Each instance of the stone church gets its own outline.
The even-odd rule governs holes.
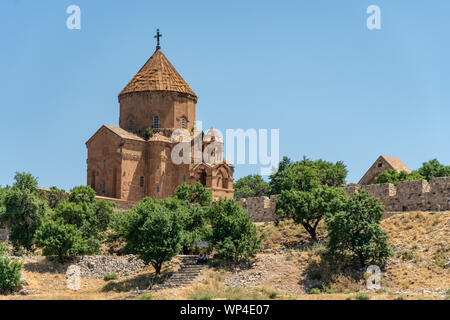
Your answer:
[[[119,126],[103,125],[86,143],[88,151],[87,166],[87,182],[96,192],[100,196],[136,202],[147,196],[160,199],[172,196],[175,189],[184,183],[193,184],[199,182],[211,190],[214,199],[233,199],[233,166],[223,160],[223,140],[213,128],[206,133],[195,129],[197,95],[183,79],[162,52],[159,43],[160,35],[158,31],[158,44],[155,52],[121,92],[118,97],[120,108]],[[172,150],[181,143],[186,144],[192,153],[186,153],[189,161],[173,161]],[[194,159],[196,144],[200,152],[200,160]],[[202,156],[205,151],[210,156],[206,162]]]

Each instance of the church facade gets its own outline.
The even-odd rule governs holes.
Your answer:
[[[156,51],[122,91],[118,97],[120,108],[119,126],[103,125],[86,143],[88,151],[87,166],[87,184],[93,188],[99,196],[136,202],[147,196],[160,199],[172,196],[175,189],[184,183],[193,184],[199,182],[212,191],[213,199],[233,199],[233,166],[223,159],[223,140],[212,127],[206,134],[195,129],[197,95],[183,79],[162,52],[158,43]],[[186,160],[179,161],[180,156]]]

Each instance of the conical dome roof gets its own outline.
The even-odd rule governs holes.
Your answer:
[[[150,91],[168,91],[182,93],[192,96],[197,101],[197,97],[195,93],[189,86],[175,69],[163,53],[158,46],[155,52],[152,56],[119,94],[119,97],[129,93]]]

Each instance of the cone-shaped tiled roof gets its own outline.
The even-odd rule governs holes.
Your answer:
[[[194,99],[198,99],[195,93],[189,86],[175,69],[160,49],[160,47],[157,47],[156,51],[122,91],[119,95],[119,97],[127,93],[149,91],[169,91],[183,93],[192,96]]]

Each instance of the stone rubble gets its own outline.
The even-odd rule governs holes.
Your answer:
[[[119,256],[85,256],[81,257],[79,262],[76,265],[80,268],[81,272],[81,277],[86,278],[95,278],[99,279],[103,278],[107,274],[115,273],[120,276],[129,275],[142,271],[146,266],[142,260],[133,255]]]

